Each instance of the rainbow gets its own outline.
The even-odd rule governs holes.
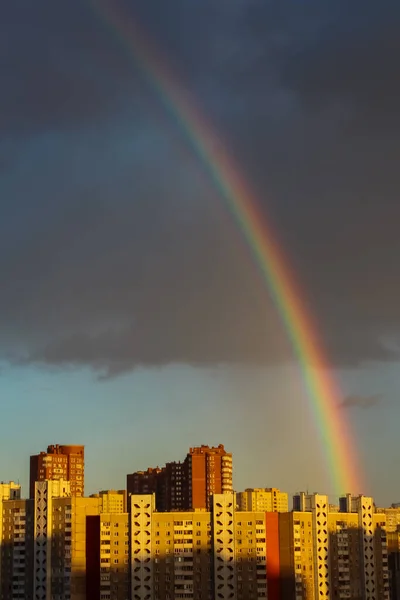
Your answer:
[[[281,317],[302,371],[311,406],[326,457],[327,467],[337,495],[348,492],[361,493],[362,484],[351,434],[340,404],[342,395],[330,372],[329,364],[317,335],[317,330],[306,310],[297,284],[274,234],[264,217],[255,196],[240,170],[221,148],[218,138],[199,111],[194,102],[182,88],[178,80],[149,37],[128,15],[122,13],[116,0],[89,0],[95,12],[107,25],[111,27],[132,55],[135,61],[168,110],[179,123],[198,156],[207,169],[246,241]]]

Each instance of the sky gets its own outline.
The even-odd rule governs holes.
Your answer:
[[[86,492],[124,487],[127,473],[183,458],[191,445],[223,443],[234,454],[234,488],[275,486],[292,493],[306,489],[333,494],[332,476],[327,469],[315,415],[285,329],[260,271],[218,188],[186,132],[139,65],[130,39],[123,39],[103,15],[109,0],[72,0],[62,2],[20,0],[3,4],[0,25],[0,352],[0,480],[19,480],[27,491],[29,456],[54,443],[83,443],[86,447]],[[338,411],[349,424],[368,493],[382,505],[400,501],[397,473],[400,372],[399,188],[400,81],[397,75],[400,53],[398,2],[383,1],[205,0],[112,0],[113,13],[142,31],[212,127],[214,138],[239,167],[241,177],[251,183],[262,212],[279,240],[328,355],[330,373],[339,384]]]

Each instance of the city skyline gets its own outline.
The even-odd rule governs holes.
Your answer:
[[[48,0],[36,4],[23,0],[5,5],[0,30],[5,59],[0,68],[3,83],[0,104],[0,372],[1,424],[0,469],[3,479],[29,481],[26,457],[52,438],[86,443],[87,490],[124,485],[126,474],[177,456],[181,447],[222,441],[235,457],[234,479],[238,489],[271,484],[292,494],[304,488],[336,495],[349,492],[373,495],[381,506],[400,501],[400,488],[394,476],[398,457],[400,298],[397,258],[400,254],[397,150],[400,131],[396,69],[400,52],[397,31],[400,24],[400,8],[389,3],[329,1],[263,3],[238,0],[218,6],[211,0],[142,3],[104,0],[105,14],[93,10],[92,3],[73,0],[58,8]],[[318,337],[329,359],[322,366],[341,390],[332,397],[332,411],[337,417],[336,448],[350,444],[347,459],[337,457],[329,443],[333,425],[319,407],[330,386],[314,394],[305,389],[304,372],[320,378],[325,374],[308,353],[293,352],[290,324],[282,318],[272,279],[265,276],[244,225],[232,218],[235,206],[225,187],[237,181],[236,189],[254,189],[263,243],[271,230],[288,262],[288,276],[316,325],[307,335]],[[334,471],[342,474],[348,464],[361,464],[357,473],[366,489],[339,490]],[[136,27],[150,50],[142,56],[128,35]],[[221,164],[238,165],[231,177],[221,177]],[[160,52],[152,70],[147,66],[155,48]],[[201,138],[203,123],[210,123],[209,135]],[[192,119],[183,119],[185,100]],[[200,143],[206,137],[210,144],[205,154]]]
[[[119,493],[123,490],[126,495],[151,494],[160,495],[160,502],[156,501],[155,509],[163,512],[193,510],[205,510],[212,495],[230,491],[237,495],[239,510],[258,510],[283,512],[297,510],[298,504],[296,498],[310,494],[322,494],[327,496],[332,507],[339,506],[339,500],[346,497],[364,495],[349,491],[334,495],[325,490],[313,490],[307,485],[294,491],[277,486],[274,482],[258,480],[251,485],[241,486],[235,485],[234,475],[236,462],[229,450],[220,441],[216,446],[204,444],[190,446],[185,455],[181,447],[179,454],[169,460],[163,459],[156,464],[148,464],[125,473],[123,482],[118,482],[114,485],[100,484],[87,490],[86,484],[87,474],[86,458],[87,450],[85,445],[56,443],[53,441],[47,448],[25,458],[28,466],[28,480],[26,485],[15,475],[8,478],[0,475],[1,485],[15,484],[20,490],[21,498],[32,500],[36,481],[67,481],[72,496],[88,498],[108,491]],[[386,504],[376,501],[375,507],[382,509],[398,507],[400,503],[390,499]],[[180,499],[171,499],[171,489],[175,488],[172,496],[176,496],[176,483],[177,479]],[[193,456],[198,461],[192,464]],[[373,495],[376,500],[379,496]]]

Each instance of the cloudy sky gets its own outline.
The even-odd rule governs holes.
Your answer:
[[[124,38],[105,17],[108,2],[81,0],[62,2],[22,0],[4,3],[0,25],[0,397],[2,401],[0,479],[28,479],[28,456],[55,442],[87,444],[87,491],[124,486],[126,472],[184,457],[189,445],[223,443],[234,453],[235,487],[276,485],[292,493],[301,489],[335,492],[321,452],[318,430],[287,335],[260,272],[209,173],[185,131],[136,62],[133,39]],[[366,477],[366,491],[382,503],[400,501],[399,481],[392,477],[398,456],[400,304],[399,100],[400,8],[391,1],[197,0],[112,0],[113,14],[136,25],[150,41],[213,128],[213,134],[250,183],[289,260],[329,357],[332,373],[343,388],[337,404],[350,425]]]

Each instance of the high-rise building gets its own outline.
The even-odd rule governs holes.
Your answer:
[[[390,594],[391,600],[400,600],[400,508],[399,504],[393,504],[388,508],[376,508],[376,513],[385,515],[386,519],[387,545],[389,572]]]
[[[36,482],[34,498],[27,500],[3,500],[3,528],[1,540],[1,600],[86,600],[86,521],[88,516],[100,514],[101,498],[84,498],[71,496],[70,482],[59,479]]]
[[[384,512],[375,512],[373,498],[348,495],[340,499],[339,509],[333,511],[326,495],[300,493],[294,500],[293,512],[270,512],[263,510],[240,510],[236,494],[228,491],[210,496],[209,511],[205,507],[158,512],[154,494],[131,494],[130,512],[125,512],[125,491],[106,490],[89,498],[71,496],[70,482],[59,479],[35,482],[34,498],[22,501],[17,484],[0,484],[1,509],[0,530],[0,600],[194,600],[333,600],[390,600],[386,523]],[[399,566],[393,565],[392,600],[396,600],[399,587]],[[400,548],[400,530],[391,532],[393,547]],[[172,469],[169,476],[176,477],[178,471]]]
[[[20,499],[20,486],[11,482],[7,484],[0,484],[1,507],[0,514],[0,600],[32,599],[33,558],[33,501]]]
[[[97,516],[91,516],[87,518],[86,533],[86,600],[97,600],[101,599],[114,600],[126,600],[133,597],[129,593],[130,588],[129,531],[129,514],[125,513],[102,513]]]
[[[105,490],[95,494],[91,495],[90,498],[98,498],[100,501],[100,513],[127,513],[126,490]]]
[[[203,446],[191,448],[183,462],[170,462],[161,468],[150,468],[145,471],[140,471],[127,475],[127,482],[128,504],[130,494],[156,494],[156,508],[160,512],[179,510],[187,510],[197,508],[210,509],[210,495],[232,491],[232,454],[225,451],[223,444],[216,447]]]
[[[57,445],[48,446],[47,451],[30,457],[30,498],[34,498],[35,488],[35,482],[49,480],[60,480],[69,481],[71,485],[71,492],[72,496],[82,497],[84,494],[84,446],[80,445]]]
[[[4,500],[20,500],[21,496],[21,485],[17,484],[12,481],[8,482],[1,482],[0,485],[0,540],[2,539],[3,533],[3,513],[2,506]],[[0,583],[1,581],[1,558],[0,560]]]
[[[158,467],[154,468],[149,468],[145,471],[138,471],[134,473],[127,475],[127,490],[128,494],[151,494],[156,493],[157,487],[157,477],[162,470]]]
[[[391,507],[387,508],[381,508],[379,507],[375,509],[378,514],[384,514],[386,517],[386,528],[387,532],[396,532],[400,526],[400,507],[392,505]]]
[[[0,482],[0,500],[16,500],[21,499],[21,488],[20,484],[19,484],[12,481],[8,482]],[[0,518],[1,520],[1,515]]]
[[[127,492],[128,510],[130,505],[130,496],[138,494],[156,494],[157,504],[157,510],[165,510],[164,483],[164,479],[162,476],[163,469],[157,467],[155,468],[149,468],[145,471],[138,471],[127,475]]]
[[[202,446],[191,448],[185,460],[187,467],[187,478],[185,482],[184,496],[187,497],[187,508],[197,508],[210,509],[211,496],[214,494],[219,494],[227,492],[232,492],[232,454],[225,451],[225,447],[221,444],[217,447]]]
[[[290,600],[329,600],[333,597],[342,599],[347,598],[354,600],[389,600],[388,566],[384,515],[374,514],[372,498],[362,496],[354,497],[348,496],[340,500],[340,512],[329,512],[328,496],[316,494],[309,495],[302,493],[294,498],[294,512],[279,515],[279,534],[281,586],[281,597]]]
[[[70,491],[70,482],[60,481],[37,482],[35,486],[34,513],[34,567],[33,596],[35,600],[61,599],[66,600],[85,600],[86,596],[86,520],[88,516],[100,514],[100,498],[92,498],[72,497]]]
[[[88,600],[103,598],[125,600],[124,592],[129,588],[131,600],[170,600],[181,599],[204,600],[259,600],[267,597],[267,532],[266,515],[262,512],[239,512],[235,510],[235,498],[233,492],[213,496],[211,513],[200,508],[189,511],[156,512],[154,495],[131,495],[131,514],[88,518],[87,529],[87,596]],[[271,530],[268,538],[271,548],[276,548],[278,540],[276,527]],[[128,555],[125,543],[121,548],[121,540],[128,541]],[[125,568],[130,555],[130,570]]]
[[[288,494],[275,488],[249,488],[242,492],[236,493],[236,499],[238,510],[251,511],[278,512],[288,512]]]

